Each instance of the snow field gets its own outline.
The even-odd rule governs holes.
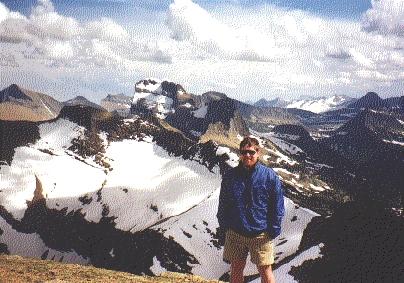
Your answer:
[[[218,169],[214,169],[215,173],[211,173],[206,167],[195,162],[177,157],[172,157],[160,147],[152,143],[127,140],[120,142],[113,142],[107,149],[105,155],[112,159],[111,165],[114,169],[108,176],[102,194],[103,203],[108,204],[110,211],[110,216],[116,216],[116,227],[123,230],[140,231],[165,218],[180,214],[199,203],[215,190],[220,185],[221,179]]]
[[[48,208],[60,209],[67,208],[68,212],[81,209],[87,220],[97,222],[101,219],[103,204],[109,207],[109,216],[115,216],[116,228],[133,232],[139,231],[149,227],[162,230],[166,237],[171,237],[197,259],[199,263],[192,266],[193,273],[208,279],[216,279],[229,270],[229,265],[222,261],[222,248],[215,245],[214,234],[218,225],[216,216],[221,179],[217,166],[212,173],[204,166],[196,162],[169,155],[165,150],[153,143],[151,138],[144,141],[126,140],[119,142],[111,142],[104,155],[109,161],[113,170],[106,173],[89,159],[77,160],[72,152],[67,151],[73,138],[80,136],[83,132],[82,128],[66,120],[61,119],[55,122],[45,123],[40,126],[41,139],[33,145],[17,148],[11,166],[1,165],[0,170],[0,205],[4,206],[17,220],[22,218],[27,207],[26,200],[32,200],[37,183],[35,176],[40,180]],[[290,200],[285,198],[286,214],[284,218],[281,235],[274,241],[277,262],[295,253],[300,243],[304,229],[316,214],[296,206]],[[38,258],[48,249],[37,234],[17,233],[0,217],[0,227],[4,232],[0,240],[7,245],[11,253]],[[66,253],[50,250],[48,257],[63,258],[64,262],[87,264],[87,260],[81,257],[74,252]],[[278,282],[291,282],[287,273],[291,264],[297,264],[294,259],[286,265],[277,269],[276,275]],[[316,247],[299,255],[299,263],[307,257],[319,256]],[[154,258],[152,269],[156,274],[162,271],[158,258]],[[257,274],[256,267],[249,262],[246,268],[246,275]],[[83,196],[94,199],[85,205],[78,199]],[[225,148],[220,148],[216,154],[228,153]],[[56,156],[39,150],[39,149],[52,151]],[[96,200],[101,189],[101,202]]]

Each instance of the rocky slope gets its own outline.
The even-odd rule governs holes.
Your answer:
[[[328,138],[321,139],[320,142],[326,146],[336,151],[348,160],[347,164],[357,168],[354,173],[359,180],[362,179],[358,184],[358,188],[353,192],[356,194],[363,194],[365,190],[380,201],[387,201],[391,204],[400,202],[399,196],[403,194],[402,184],[403,182],[403,175],[401,174],[404,158],[404,125],[391,115],[384,113],[368,109],[359,113],[359,114],[337,130]]]
[[[23,88],[14,84],[0,91],[0,120],[19,121],[42,121],[56,118],[60,111],[63,105],[62,103],[47,95],[29,90]]]
[[[372,223],[385,219],[390,223],[399,223],[388,208],[397,207],[399,190],[391,188],[400,184],[400,165],[402,146],[398,144],[403,123],[393,117],[369,109],[333,133],[329,139],[316,140],[311,137],[307,129],[297,122],[287,125],[280,124],[295,119],[289,112],[275,108],[265,112],[216,92],[209,92],[199,96],[186,93],[182,87],[177,84],[148,79],[137,82],[131,119],[125,119],[101,109],[83,105],[65,106],[57,118],[39,123],[27,122],[2,122],[2,143],[6,145],[1,153],[0,176],[0,252],[106,268],[138,274],[155,275],[167,270],[200,275],[208,279],[228,279],[229,266],[221,260],[223,238],[215,218],[222,172],[237,164],[237,146],[242,135],[255,134],[263,144],[261,162],[272,168],[280,177],[285,195],[286,214],[281,235],[275,240],[276,252],[275,276],[279,282],[307,282],[314,278],[320,282],[329,282],[328,274],[334,273],[334,258],[347,257],[351,250],[343,245],[342,253],[334,247],[347,242],[352,246],[360,246],[367,233],[356,221],[351,228],[351,220],[362,216],[366,218],[376,211],[350,209],[359,205],[362,195],[376,197],[381,219],[370,218]],[[308,278],[306,272],[313,261],[325,270],[322,276]],[[326,233],[334,227],[349,227],[349,234],[337,233],[342,239],[333,237],[334,233]],[[348,155],[350,145],[366,151],[355,160]],[[255,266],[248,263],[246,273],[253,282],[257,276]],[[396,149],[394,156],[377,154],[384,153],[382,144]],[[393,229],[386,229],[387,237],[395,240],[398,236],[395,224]],[[369,139],[377,141],[381,148],[367,149]],[[378,242],[380,253],[391,250],[387,244]],[[397,266],[393,261],[382,266],[394,271]],[[352,277],[338,274],[338,282],[344,282]],[[368,232],[378,236],[378,224]],[[355,259],[360,259],[360,253],[355,249]],[[356,236],[344,242],[350,233]],[[366,268],[371,263],[359,262]],[[374,203],[371,198],[363,204]],[[357,162],[365,157],[368,162]],[[271,131],[258,132],[264,128]]]
[[[216,214],[221,175],[230,166],[235,166],[234,154],[229,148],[221,147],[216,142],[196,143],[162,120],[152,116],[147,121],[139,118],[125,120],[102,110],[84,106],[65,106],[56,120],[33,125],[39,135],[28,141],[23,140],[14,147],[10,162],[0,166],[0,221],[2,252],[70,263],[77,263],[139,274],[153,275],[165,270],[196,274],[208,279],[225,278],[230,267],[221,260],[223,238],[217,231]],[[287,211],[282,235],[275,241],[278,247],[277,262],[294,254],[306,226],[316,214],[296,207],[290,200],[286,200]],[[250,275],[256,274],[256,268],[249,263],[246,272]],[[306,257],[298,257],[303,262]]]
[[[130,110],[133,98],[127,96],[123,94],[111,95],[113,94],[108,94],[107,97],[102,99],[100,105],[105,109],[110,112],[112,112],[123,117],[128,117],[130,113]]]

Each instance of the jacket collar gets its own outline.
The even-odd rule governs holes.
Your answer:
[[[242,166],[241,162],[240,161],[237,167],[235,167],[235,173],[238,175],[245,176],[253,174],[257,169],[259,162],[257,161],[248,171],[246,168]]]

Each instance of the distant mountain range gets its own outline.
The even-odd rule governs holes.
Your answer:
[[[313,97],[294,100],[285,100],[281,98],[277,98],[273,100],[260,99],[252,105],[260,107],[265,107],[272,106],[270,107],[293,108],[300,109],[309,111],[315,113],[321,113],[332,110],[343,108],[355,101],[357,99],[344,95],[335,95],[329,98],[325,97],[319,97],[315,98]]]
[[[358,100],[343,96],[335,96],[329,99],[321,98],[315,104],[312,100],[311,106],[321,102],[339,109],[320,113],[314,113],[303,109],[277,107],[283,103],[280,98],[267,103],[263,100],[252,105],[230,98],[226,94],[212,91],[199,95],[188,93],[181,85],[171,82],[154,79],[144,79],[136,82],[134,97],[122,95],[109,95],[100,102],[108,109],[89,101],[82,96],[60,103],[46,95],[26,90],[14,85],[2,91],[0,106],[10,104],[26,112],[24,120],[33,122],[65,117],[65,113],[59,109],[64,106],[87,106],[102,111],[91,119],[78,110],[74,122],[85,123],[87,129],[92,130],[98,119],[104,119],[107,110],[118,117],[130,118],[139,117],[144,120],[153,119],[161,120],[163,126],[177,132],[192,141],[203,143],[211,141],[237,150],[240,136],[252,134],[268,138],[268,145],[285,151],[302,164],[297,171],[321,175],[335,182],[335,186],[352,186],[337,179],[334,171],[349,172],[356,176],[356,170],[366,179],[371,179],[376,175],[383,183],[388,177],[380,178],[376,168],[367,164],[369,160],[384,164],[383,156],[389,156],[388,160],[400,167],[401,154],[403,145],[404,97],[397,97],[382,99],[372,91]],[[37,103],[41,101],[51,101],[58,106],[51,114],[47,103]],[[334,168],[333,170],[311,165],[307,161],[321,163]],[[393,189],[395,198],[397,182],[389,182],[389,186]],[[10,150],[3,150],[3,156],[9,161]],[[50,115],[39,119],[38,113],[45,112]],[[4,142],[6,149],[14,145]],[[386,199],[391,202],[391,198],[385,194]],[[7,129],[13,129],[10,123]],[[390,168],[387,163],[383,168]],[[31,101],[37,101],[34,106]],[[31,127],[28,121],[26,127]],[[310,104],[306,97],[306,102]]]

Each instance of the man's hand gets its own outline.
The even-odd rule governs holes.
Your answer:
[[[217,226],[216,233],[216,239],[218,240],[218,244],[221,246],[224,246],[225,238],[225,231],[226,233],[225,229],[219,226],[218,228]]]

